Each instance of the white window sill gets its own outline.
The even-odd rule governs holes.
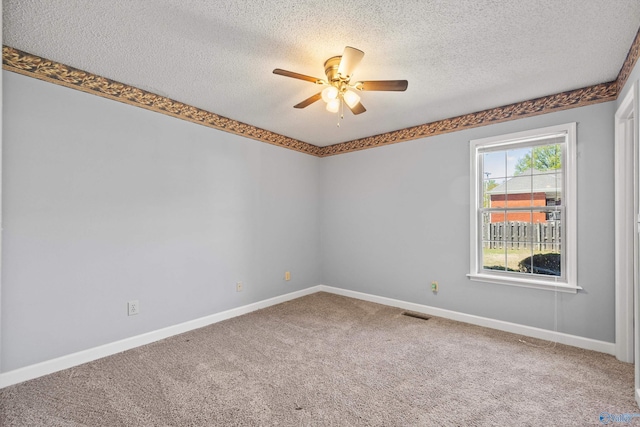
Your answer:
[[[470,280],[497,284],[514,286],[555,291],[569,293],[576,293],[583,288],[582,287],[567,284],[544,280],[528,279],[522,279],[514,277],[510,277],[499,275],[483,274],[477,273],[475,274],[467,274],[467,276]]]

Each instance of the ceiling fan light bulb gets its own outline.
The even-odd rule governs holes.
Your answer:
[[[343,95],[344,100],[350,108],[354,108],[360,101],[360,96],[358,95],[354,92],[349,90],[350,91],[346,91]]]
[[[329,86],[322,90],[321,95],[324,102],[328,103],[333,100],[336,100],[338,96],[338,90],[335,86]]]
[[[340,100],[336,98],[329,101],[326,106],[327,111],[334,113],[337,113],[339,110],[340,104]]]

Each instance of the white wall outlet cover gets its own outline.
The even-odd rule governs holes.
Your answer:
[[[139,301],[137,300],[132,300],[127,303],[128,307],[128,315],[130,316],[139,314],[140,307],[139,305]]]

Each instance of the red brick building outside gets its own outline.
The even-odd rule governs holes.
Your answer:
[[[490,212],[490,223],[509,221],[519,221],[537,223],[544,223],[549,219],[550,213],[536,210],[536,207],[556,206],[561,204],[561,192],[562,186],[560,170],[546,171],[530,170],[522,174],[511,178],[485,193],[489,196],[489,208],[516,207],[532,208],[531,210],[505,213],[497,212]]]
[[[520,207],[543,206],[547,206],[547,202],[546,193],[541,192],[536,193],[512,194],[506,195],[502,194],[496,195],[492,195],[490,199],[490,207],[494,208],[505,207]],[[546,222],[546,212],[524,212],[512,212],[507,215],[507,221],[521,221],[537,223],[542,222]],[[505,221],[505,214],[492,212],[491,215],[491,221],[492,223]]]

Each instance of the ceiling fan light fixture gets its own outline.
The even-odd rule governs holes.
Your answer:
[[[339,92],[337,88],[333,86],[329,86],[322,90],[321,95],[323,100],[327,103],[332,102],[330,101],[335,100],[338,98],[338,94]]]
[[[337,98],[329,100],[329,101],[326,106],[327,111],[331,112],[332,113],[337,113],[339,110],[340,104],[340,100]]]
[[[344,110],[345,102],[353,114],[358,115],[367,111],[360,101],[359,91],[406,91],[408,84],[408,80],[372,80],[351,82],[355,68],[360,62],[364,54],[361,50],[347,46],[342,56],[333,56],[326,60],[324,65],[326,80],[298,73],[277,68],[273,70],[274,74],[297,79],[324,86],[322,90],[297,104],[293,107],[299,109],[305,108],[321,99],[326,102],[327,111],[336,113]]]
[[[350,108],[354,108],[360,101],[360,96],[358,95],[354,92],[350,90],[347,90],[343,95],[344,100]]]

